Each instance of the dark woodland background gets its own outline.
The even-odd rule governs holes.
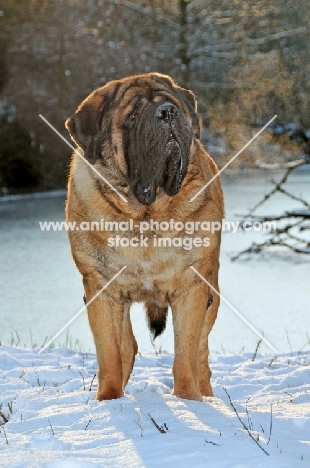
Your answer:
[[[47,190],[65,187],[71,149],[38,117],[40,113],[69,140],[64,122],[91,91],[111,80],[131,74],[156,71],[171,75],[180,85],[191,88],[197,96],[200,115],[204,125],[203,142],[219,166],[223,166],[270,118],[277,114],[276,123],[238,157],[231,167],[239,170],[255,167],[258,161],[270,163],[286,163],[304,152],[303,144],[310,138],[310,65],[309,0],[259,0],[251,1],[227,0],[173,0],[168,2],[161,0],[116,0],[0,0],[0,194],[38,190]]]

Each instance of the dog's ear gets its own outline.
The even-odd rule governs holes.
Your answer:
[[[187,106],[189,110],[192,120],[192,125],[194,136],[199,139],[200,139],[201,131],[199,119],[197,112],[197,102],[195,96],[193,92],[189,90],[184,88],[178,87],[178,90],[181,97],[183,101]]]
[[[103,140],[102,122],[104,111],[104,93],[98,90],[88,96],[80,105],[75,113],[71,117],[66,120],[65,125],[70,134],[71,138],[75,142],[77,146],[83,150],[85,158],[94,164],[97,158],[101,156],[101,148]]]

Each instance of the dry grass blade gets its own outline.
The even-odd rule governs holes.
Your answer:
[[[258,441],[254,438],[249,429],[244,423],[241,419],[235,407],[232,402],[231,398],[226,389],[222,387],[226,394],[227,394],[230,404],[234,411],[238,419],[242,425],[243,427],[247,432],[250,437],[261,450],[268,456],[269,456],[269,453],[260,445]]]
[[[246,411],[248,422],[248,426],[250,430],[254,430],[253,429],[251,418],[248,411],[248,406],[247,406],[250,399],[250,396],[246,402]]]
[[[8,421],[7,417],[5,415],[1,410],[0,413],[0,417],[3,419],[4,423],[7,423]]]
[[[253,363],[255,359],[259,348],[262,342],[262,339],[258,340],[254,354],[252,360]]]
[[[208,443],[215,446],[219,446],[221,445],[214,442],[205,440],[205,443]]]
[[[48,420],[52,433],[54,437],[55,435],[53,428],[49,419]]]
[[[96,373],[95,373],[92,379],[90,384],[89,391],[93,390],[92,389],[92,385],[96,376]]]
[[[83,374],[79,371],[80,376],[81,375],[83,383],[83,387],[84,391],[86,390],[85,386],[85,382]]]
[[[6,432],[4,427],[2,428],[5,438],[7,446],[8,444],[9,446],[9,444]]]
[[[92,420],[91,418],[85,427],[84,430],[88,430],[87,429]]]
[[[271,360],[268,365],[268,367],[272,367],[270,366],[276,361],[277,357],[278,356],[274,356]]]
[[[158,430],[161,433],[165,433],[168,431],[166,430],[162,427],[159,426],[154,419],[149,413],[147,413],[149,417],[154,425]]]
[[[272,404],[271,402],[271,406],[270,421],[270,426],[269,435],[267,443],[268,446],[269,443],[271,438],[272,428],[272,415],[273,417],[272,408]]]

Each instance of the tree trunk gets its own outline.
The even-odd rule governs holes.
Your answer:
[[[179,21],[179,56],[181,63],[182,79],[184,86],[189,86],[190,80],[190,60],[187,53],[188,52],[187,33],[187,0],[179,0],[179,8],[180,12]]]

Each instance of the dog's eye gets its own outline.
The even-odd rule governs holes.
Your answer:
[[[124,123],[125,126],[129,126],[130,128],[130,126],[135,120],[139,113],[140,112],[134,111],[133,113],[128,115],[125,120]]]
[[[137,109],[135,110],[130,114],[128,116],[125,121],[125,126],[129,124],[130,126],[130,123],[133,123],[140,113],[141,112]]]
[[[143,106],[141,102],[139,101],[137,102],[136,102],[132,109],[130,114],[127,114],[127,116],[124,123],[125,126],[129,126],[134,123],[135,119],[140,115],[143,109]]]

